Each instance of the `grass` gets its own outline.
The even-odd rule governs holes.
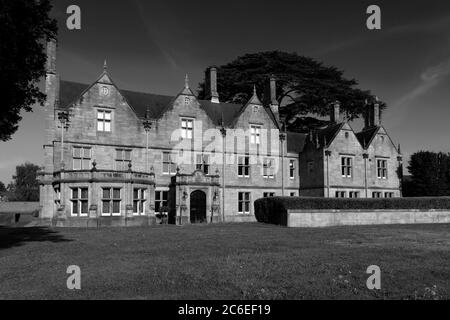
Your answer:
[[[450,225],[436,225],[341,227],[318,229],[294,229],[254,223],[177,226],[159,226],[144,228],[69,229],[23,228],[0,228],[0,299],[450,299]],[[68,265],[78,265],[81,269],[81,290],[69,291],[66,286]],[[378,265],[381,269],[381,290],[368,290],[366,285],[368,265]]]

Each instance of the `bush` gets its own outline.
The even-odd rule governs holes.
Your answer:
[[[422,209],[426,210],[437,209],[450,209],[450,197],[407,198],[384,198],[380,199],[364,198],[356,199],[334,198],[314,198],[292,197],[271,197],[256,200],[254,204],[256,220],[262,222],[280,225],[286,225],[287,219],[287,211],[290,210],[379,210],[412,209]]]

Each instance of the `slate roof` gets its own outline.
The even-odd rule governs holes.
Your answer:
[[[121,93],[130,105],[135,111],[139,117],[145,117],[148,108],[150,118],[160,118],[166,109],[176,97],[172,96],[138,92],[127,90],[120,90]],[[234,119],[238,116],[241,110],[245,107],[239,104],[221,103],[213,103],[208,100],[199,100],[201,107],[207,114],[215,124],[219,125],[223,121],[225,126],[228,126],[232,124]],[[60,107],[65,108],[76,101],[81,94],[87,89],[88,89],[90,85],[67,81],[60,81]]]

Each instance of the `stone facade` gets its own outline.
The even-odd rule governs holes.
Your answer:
[[[256,91],[245,106],[220,102],[220,94],[217,90],[216,68],[210,68],[206,77],[210,89],[209,100],[198,100],[190,88],[187,76],[183,89],[174,97],[122,90],[115,85],[105,64],[103,73],[90,86],[60,80],[56,70],[56,43],[48,44],[48,56],[46,86],[46,142],[44,146],[45,163],[40,176],[40,217],[53,225],[62,226],[123,226],[156,224],[166,211],[169,222],[179,224],[200,222],[239,221],[254,221],[253,201],[264,196],[334,196],[335,190],[360,190],[360,197],[375,190],[391,190],[399,197],[399,182],[393,176],[399,154],[382,126],[376,133],[374,138],[364,147],[347,123],[339,123],[309,136],[282,132],[275,95],[275,79],[270,79],[270,101],[262,103]],[[385,182],[374,178],[374,163],[364,163],[363,154],[368,154],[368,159],[387,159],[389,176]],[[342,154],[354,156],[353,176],[344,180],[340,174],[339,161]],[[330,130],[337,133],[323,145],[320,139],[327,138]],[[377,137],[385,136],[383,144]]]

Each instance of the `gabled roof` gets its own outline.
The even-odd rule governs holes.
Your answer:
[[[367,128],[360,132],[356,134],[356,136],[358,139],[363,148],[366,149],[371,143],[373,139],[376,135],[378,132],[380,128],[379,126],[374,126]]]
[[[305,145],[307,134],[294,132],[287,132],[287,152],[292,153],[298,153],[302,152]]]
[[[317,133],[318,140],[320,145],[324,147],[328,147],[333,141],[337,135],[340,130],[344,127],[345,123],[343,121],[342,123],[338,123],[332,124],[326,127],[315,132],[316,135]],[[317,137],[313,137],[314,140]]]

